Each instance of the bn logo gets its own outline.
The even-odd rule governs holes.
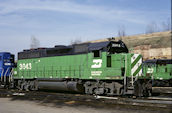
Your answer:
[[[91,68],[101,68],[102,64],[102,59],[94,59],[93,61],[93,65],[91,65]]]

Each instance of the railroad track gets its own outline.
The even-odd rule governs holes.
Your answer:
[[[156,100],[169,101],[171,105],[172,103],[172,98],[168,97],[160,97],[156,96],[158,97],[149,97],[137,98],[137,100]],[[104,96],[100,96],[96,95],[98,96],[93,96],[97,99],[108,99],[117,100],[122,99],[126,99],[126,98],[118,97],[110,97]],[[136,100],[135,96],[134,99],[133,97],[132,100]],[[131,99],[132,98],[128,98],[129,99]]]
[[[172,107],[172,98],[168,97],[157,97],[139,98],[134,98],[120,97],[116,97],[98,96],[93,95],[77,94],[61,93],[53,92],[37,91],[25,92],[27,91],[10,90],[0,89],[0,97],[9,97],[13,99],[14,100],[26,100],[35,101],[43,103],[59,103],[75,105],[79,105],[102,106],[114,106],[112,105],[128,106],[146,107],[146,108],[148,107],[164,109],[171,109]]]
[[[132,99],[134,98],[130,98],[114,97],[99,96],[95,96],[96,99],[104,99],[113,100],[118,103],[120,104],[124,104],[126,105],[130,104],[131,105],[143,106],[147,106],[151,107],[149,106],[156,107],[172,107],[172,98],[168,97],[156,97],[140,98],[135,99],[137,98]]]

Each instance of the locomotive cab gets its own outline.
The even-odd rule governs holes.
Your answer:
[[[100,51],[102,52],[105,51],[109,54],[122,53],[128,53],[128,49],[124,43],[120,40],[118,41],[108,41],[104,42],[94,43],[89,44],[88,49],[89,47],[89,51],[95,53],[93,54],[97,54],[101,52]]]
[[[93,80],[95,79],[101,81],[100,83],[92,83],[92,87],[89,82],[85,84],[86,92],[91,94],[93,92],[97,94],[119,95],[128,94],[134,94],[134,89],[133,91],[135,81],[139,78],[142,77],[142,70],[141,66],[142,62],[142,56],[138,54],[128,53],[128,50],[125,44],[121,41],[109,41],[105,42],[102,42],[90,44],[89,49],[90,53],[89,60],[91,73],[88,77]],[[94,92],[94,88],[97,90],[95,91]],[[98,90],[96,87],[99,87]],[[96,85],[99,84],[99,86]],[[104,84],[105,86],[102,85]]]

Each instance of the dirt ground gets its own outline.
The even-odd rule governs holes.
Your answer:
[[[151,113],[153,112],[158,113],[158,111],[146,110],[131,109],[115,108],[109,108],[111,109],[95,107],[87,106],[71,106],[69,105],[73,103],[73,101],[70,101],[65,104],[67,105],[58,105],[54,106],[53,104],[49,103],[46,104],[46,103],[43,104],[38,102],[25,100],[14,100],[11,98],[0,98],[0,113],[146,113]]]

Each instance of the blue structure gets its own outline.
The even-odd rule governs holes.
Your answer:
[[[2,82],[6,82],[7,81],[9,76],[10,76],[12,68],[14,67],[14,55],[8,52],[0,52],[0,81]]]

